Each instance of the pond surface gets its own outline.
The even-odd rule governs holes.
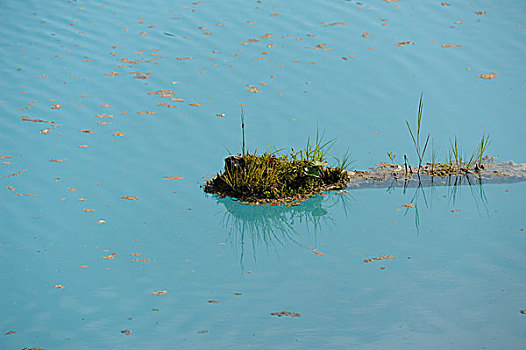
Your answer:
[[[246,207],[234,201],[204,194],[199,186],[222,167],[224,157],[240,151],[240,103],[246,111],[246,136],[249,149],[301,148],[318,127],[336,140],[334,155],[351,150],[354,168],[365,169],[387,159],[386,152],[416,160],[404,120],[414,123],[420,94],[424,95],[423,130],[431,132],[436,151],[443,159],[455,134],[469,154],[483,133],[491,135],[490,155],[525,163],[526,9],[523,1],[448,1],[293,1],[4,1],[0,8],[0,263],[0,348],[89,349],[209,349],[214,348],[359,349],[523,349],[526,332],[526,269],[525,183],[407,189],[365,189],[317,196],[296,207]],[[293,313],[279,317],[280,310]]]

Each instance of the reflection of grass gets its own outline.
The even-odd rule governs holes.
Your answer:
[[[224,198],[218,198],[217,202],[225,206],[225,213],[221,221],[228,234],[228,241],[241,250],[241,262],[243,261],[245,244],[250,244],[255,258],[256,246],[263,244],[266,248],[287,247],[291,244],[301,245],[298,240],[300,236],[296,231],[297,225],[305,225],[308,231],[313,231],[316,241],[316,234],[324,226],[331,226],[333,221],[328,211],[335,206],[342,206],[347,215],[349,194],[332,194],[327,196],[314,196],[297,206],[249,206]]]
[[[477,209],[480,214],[480,207],[479,203],[484,206],[486,213],[488,213],[488,209],[486,205],[487,201],[488,201],[484,191],[482,179],[479,177],[467,174],[469,175],[455,176],[451,176],[447,178],[447,183],[440,183],[438,186],[447,186],[448,190],[448,202],[454,206],[461,192],[462,186],[468,186],[476,205]],[[412,198],[410,202],[414,207],[414,209],[409,209],[409,206],[405,211],[405,215],[414,210],[415,227],[418,235],[420,229],[420,215],[419,210],[420,194],[424,201],[425,207],[429,208],[429,203],[433,203],[435,198],[440,198],[436,191],[437,186],[434,181],[433,177],[429,177],[425,186],[423,182],[419,181]],[[430,202],[428,200],[426,196],[425,187],[428,187],[432,198]],[[389,193],[393,191],[395,187],[389,187],[387,190]],[[406,194],[407,187],[404,186],[403,193]]]

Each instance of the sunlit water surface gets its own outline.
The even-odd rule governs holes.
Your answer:
[[[386,151],[416,161],[404,120],[414,121],[420,92],[424,92],[424,130],[430,131],[440,157],[444,158],[451,139],[457,136],[468,154],[484,132],[491,136],[490,154],[525,163],[526,8],[523,1],[373,1],[68,1],[3,1],[0,6],[0,349],[42,348],[47,349],[221,349],[225,348],[342,349],[524,349],[526,333],[526,269],[525,183],[410,189],[364,189],[315,197],[297,207],[251,207],[204,194],[199,186],[222,166],[224,156],[240,151],[240,103],[246,111],[247,146],[251,149],[300,148],[317,127],[336,139],[335,155],[351,149],[354,168],[363,169],[387,160]],[[270,315],[281,310],[302,315],[298,317]],[[384,255],[395,259],[363,261]],[[493,80],[479,77],[494,72]]]

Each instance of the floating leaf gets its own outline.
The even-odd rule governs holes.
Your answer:
[[[121,333],[126,335],[130,335],[132,332],[132,330],[124,329],[126,330],[122,330]]]
[[[60,284],[56,284],[55,283],[54,288],[61,289],[65,288],[64,287],[64,286]]]
[[[50,121],[39,119],[33,119],[26,116],[22,116],[21,119],[21,120],[26,121],[42,123],[52,124],[56,122],[54,121]]]
[[[312,253],[313,252],[318,256],[322,256],[326,254],[321,252],[320,253],[319,249],[315,248],[317,249],[312,249]]]
[[[391,255],[383,255],[379,257],[367,258],[362,261],[365,263],[369,263],[376,260],[376,261],[385,260],[390,260],[395,259],[395,257]]]
[[[166,180],[182,180],[183,178],[184,177],[176,176],[164,176],[163,179]]]
[[[199,334],[204,334],[208,333],[208,330],[202,330],[197,332]]]
[[[136,200],[139,198],[136,196],[122,196],[121,199],[132,200]]]
[[[220,301],[216,300],[208,300],[208,303],[220,303]]]
[[[83,211],[86,212],[95,212],[95,210],[90,208],[84,208]]]
[[[475,11],[474,13],[477,15],[484,15],[488,13],[485,11]]]
[[[113,253],[112,253],[103,257],[104,259],[108,259],[109,260],[114,259],[115,255],[117,255],[117,253],[115,252]]]
[[[100,114],[93,116],[96,118],[114,118],[114,116],[113,115],[105,114]]]
[[[86,133],[90,134],[95,132],[94,131],[85,129],[81,129],[77,131],[81,132]]]
[[[407,45],[412,45],[415,43],[413,42],[405,41],[407,42],[399,42],[394,45],[397,47],[401,47]]]
[[[499,74],[495,72],[491,72],[493,73],[484,73],[478,76],[479,78],[486,79],[493,79]]]
[[[401,205],[402,207],[413,208],[415,207],[413,203],[408,203],[410,204],[403,204]]]
[[[165,290],[161,290],[163,291],[158,291],[150,293],[153,295],[163,295],[167,294],[167,291]]]
[[[309,47],[306,48],[316,49],[319,49],[323,51],[329,51],[334,49],[332,48],[327,48],[328,43],[321,43],[315,46]]]
[[[135,113],[138,115],[146,114],[151,115],[155,115],[156,113],[157,112],[149,111],[142,111]]]
[[[284,316],[297,317],[301,317],[301,314],[299,313],[290,312],[281,310],[279,312],[275,312],[271,313],[271,315],[280,317]]]

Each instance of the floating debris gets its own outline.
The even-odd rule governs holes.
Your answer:
[[[290,312],[281,310],[279,312],[275,312],[271,313],[272,316],[276,316],[280,317],[284,316],[297,317],[301,317],[301,314],[299,313]]]

